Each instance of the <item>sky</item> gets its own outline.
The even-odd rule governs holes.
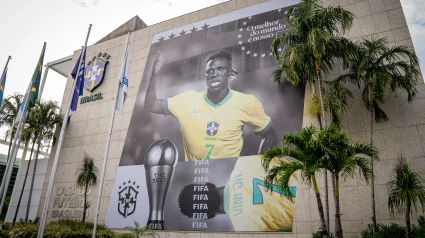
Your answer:
[[[226,1],[225,0],[91,0],[3,0],[0,9],[0,69],[2,71],[9,55],[13,56],[9,66],[5,91],[5,96],[18,92],[24,93],[31,78],[42,48],[43,42],[47,42],[47,46],[44,63],[50,62],[71,55],[83,45],[89,24],[93,24],[88,45],[93,44],[130,19],[137,15],[147,24],[150,25]],[[401,0],[402,4],[416,51],[421,61],[422,69],[425,69],[425,45],[423,41],[425,37],[425,0]],[[61,102],[66,79],[50,69],[47,79],[42,99]],[[4,127],[0,131],[0,138],[3,137]]]

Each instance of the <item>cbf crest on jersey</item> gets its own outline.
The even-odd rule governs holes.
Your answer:
[[[87,90],[91,92],[99,86],[103,81],[104,77],[106,73],[106,69],[108,62],[109,57],[111,56],[106,53],[98,53],[98,55],[93,57],[91,61],[89,61],[85,71],[86,73],[84,77],[84,86]]]
[[[119,186],[118,199],[118,212],[125,218],[133,214],[136,210],[137,196],[139,192],[139,185],[136,185],[136,182],[129,180],[124,182],[123,182],[122,186]]]
[[[217,134],[219,126],[220,125],[219,122],[218,122],[214,120],[207,122],[207,127],[206,131],[207,135],[211,137],[211,136],[215,136]]]

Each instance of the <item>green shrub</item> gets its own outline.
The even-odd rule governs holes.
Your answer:
[[[93,222],[86,222],[84,225],[81,221],[66,219],[63,220],[53,221],[47,224],[44,233],[44,237],[49,238],[72,238],[76,237],[83,238],[92,238]],[[37,237],[38,229],[38,225],[31,223],[18,223],[10,232],[10,238],[28,238]],[[107,228],[103,225],[98,225],[96,237],[103,238],[112,238],[116,237],[115,233]]]
[[[320,232],[314,232],[312,237],[315,238],[321,238],[322,237],[322,233]],[[327,237],[331,238],[334,238],[333,233],[329,233],[331,234]]]
[[[121,234],[116,234],[115,238],[133,238],[133,235],[129,233],[119,233]]]
[[[389,225],[378,224],[378,231],[375,233],[372,232],[372,227],[370,224],[367,230],[362,231],[362,238],[389,238],[387,237],[396,238],[405,238],[406,231],[404,226],[392,223],[393,224]],[[419,226],[412,225],[412,237],[415,238],[425,238],[425,226],[424,222],[425,222],[424,218],[421,216],[418,221],[419,225]]]
[[[425,229],[425,217],[424,216],[420,216],[418,219],[418,222],[419,228],[424,229]]]

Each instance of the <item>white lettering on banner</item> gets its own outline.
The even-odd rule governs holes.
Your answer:
[[[204,229],[208,228],[208,227],[206,222],[192,222],[192,228],[197,228]]]
[[[194,182],[197,183],[205,183],[209,182],[209,181],[208,177],[194,177]]]
[[[288,27],[284,24],[279,23],[279,19],[275,21],[270,21],[272,22],[266,21],[265,23],[258,25],[253,26],[249,26],[245,29],[249,32],[249,37],[247,41],[249,42],[253,42],[270,38],[274,37],[278,34],[275,34],[276,32],[281,31],[287,28]]]

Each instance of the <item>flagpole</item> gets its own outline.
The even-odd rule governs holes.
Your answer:
[[[40,89],[38,94],[38,98],[41,99],[41,98],[43,91],[46,79],[48,74],[49,68],[47,64],[45,65],[45,69],[42,81],[41,82]]]
[[[55,177],[58,164],[59,156],[62,148],[63,140],[68,119],[70,111],[70,108],[76,85],[78,78],[74,79],[74,80],[69,97],[68,105],[66,114],[64,116],[62,124],[61,132],[59,138],[52,169],[49,182],[42,215],[40,225],[38,232],[38,238],[42,238],[44,234],[44,231],[48,214],[49,207],[52,194]],[[86,51],[88,39],[91,31],[92,24],[89,24],[89,27],[83,51]],[[77,75],[80,73],[81,62],[78,66]]]
[[[103,188],[105,174],[110,143],[112,132],[115,115],[117,100],[118,102],[118,98],[120,86],[120,80],[118,80],[118,86],[115,94],[114,105],[113,109],[112,110],[112,115],[109,129],[108,134],[106,146],[106,151],[104,156],[103,167],[101,177],[100,188],[98,196],[96,213],[95,218],[93,232],[92,238],[96,237],[97,226],[100,210],[101,199]],[[124,64],[126,59],[126,55],[128,51],[129,42],[131,31],[129,31],[127,37],[126,48],[125,46],[123,61],[122,65]]]
[[[25,95],[26,99],[24,103],[22,114],[16,117],[20,116],[20,118],[15,118],[19,120],[16,132],[13,139],[14,143],[12,143],[11,155],[12,156],[8,155],[8,162],[6,166],[2,182],[0,188],[1,201],[0,204],[0,212],[3,207],[5,198],[7,194],[7,190],[10,182],[10,180],[13,170],[14,165],[16,160],[17,154],[21,140],[21,133],[25,124],[26,118],[26,112],[28,107],[30,92],[33,83],[31,79],[29,86]],[[44,57],[46,46],[46,41],[44,43],[41,55]]]
[[[24,112],[23,112],[21,117],[18,121],[18,125],[14,136],[10,155],[8,157],[8,161],[5,170],[2,182],[0,187],[1,195],[0,209],[2,209],[4,204],[4,202],[7,192],[8,187],[10,182],[10,178],[13,171],[13,167],[15,163],[17,151],[19,150],[19,146],[21,141],[21,135],[22,125],[24,125],[26,120],[25,111],[26,108],[28,104],[28,98],[27,98],[24,103]],[[30,84],[25,95],[29,95],[32,86],[30,82]]]
[[[12,57],[10,56],[9,55],[3,71],[1,76],[0,79],[2,79],[6,71],[8,64],[11,58],[12,60]]]

